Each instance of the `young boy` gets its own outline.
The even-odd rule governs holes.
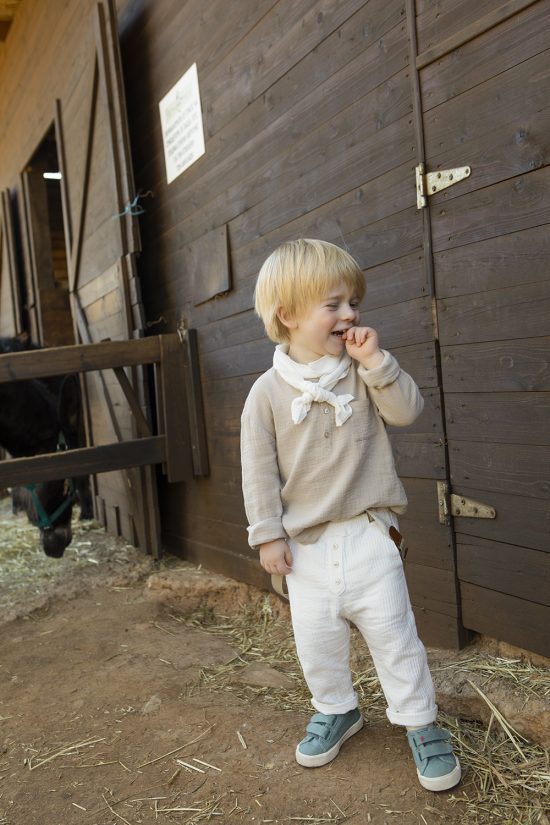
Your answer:
[[[449,733],[433,723],[438,713],[424,646],[418,638],[401,561],[398,514],[406,511],[407,497],[396,472],[386,425],[405,426],[414,422],[425,405],[417,385],[388,351],[379,348],[377,331],[360,325],[359,305],[365,293],[364,275],[355,260],[338,246],[319,240],[301,239],[282,244],[267,258],[260,271],[255,292],[255,306],[269,337],[276,343],[273,366],[254,383],[246,400],[241,419],[241,446],[243,489],[250,547],[259,550],[261,566],[272,575],[286,576],[297,653],[316,709],[296,750],[297,763],[307,767],[322,766],[336,757],[342,744],[363,726],[349,667],[349,621],[355,624],[368,644],[388,707],[386,713],[391,723],[405,726],[422,787],[438,792],[458,784],[462,771],[449,741]]]

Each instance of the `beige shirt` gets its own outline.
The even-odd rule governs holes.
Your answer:
[[[354,359],[349,374],[332,388],[334,394],[352,393],[352,416],[340,427],[336,427],[334,406],[314,401],[304,421],[295,426],[291,417],[291,402],[300,393],[283,379],[273,367],[260,376],[253,385],[246,400],[241,417],[241,446],[242,480],[245,509],[249,523],[248,540],[253,550],[271,540],[290,537],[301,543],[310,544],[318,540],[328,522],[352,518],[371,508],[387,508],[399,514],[406,512],[407,496],[396,471],[391,446],[385,425],[406,426],[414,422],[424,407],[424,400],[412,377],[401,369],[395,357],[386,350],[382,350],[384,357],[380,365],[368,371]]]

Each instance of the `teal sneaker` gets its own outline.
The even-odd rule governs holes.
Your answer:
[[[450,736],[449,732],[433,724],[414,730],[408,731],[407,736],[417,769],[417,774],[421,785],[428,790],[435,791],[447,790],[456,785],[461,779],[461,768],[450,743]]]
[[[327,764],[336,757],[343,743],[363,727],[363,718],[358,707],[344,714],[338,714],[326,715],[322,713],[315,713],[306,728],[307,735],[298,745],[296,751],[296,761],[301,765],[307,767],[317,767]]]

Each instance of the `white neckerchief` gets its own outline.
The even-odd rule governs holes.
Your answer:
[[[351,358],[346,351],[339,357],[328,354],[314,361],[304,364],[294,361],[288,354],[289,344],[280,344],[276,346],[273,361],[273,366],[285,381],[291,386],[301,391],[302,395],[294,398],[291,404],[291,413],[294,424],[299,424],[304,420],[311,407],[312,401],[324,402],[334,406],[336,426],[342,426],[352,414],[352,409],[349,402],[355,398],[352,394],[336,395],[330,391],[339,380],[347,376],[352,362]],[[314,383],[307,379],[318,378],[318,382]]]

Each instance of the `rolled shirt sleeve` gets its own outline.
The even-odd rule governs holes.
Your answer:
[[[241,451],[242,485],[245,510],[249,524],[248,530],[248,543],[254,549],[258,549],[261,544],[280,538],[287,538],[282,522],[283,507],[280,494],[281,484],[277,456],[275,436],[246,404],[241,417]]]
[[[380,349],[384,356],[381,363],[373,369],[368,369],[360,365],[356,371],[367,386],[371,396],[381,416],[387,424],[394,426],[406,426],[412,424],[424,409],[424,400],[417,385],[410,375],[400,368],[398,361],[388,350]]]

